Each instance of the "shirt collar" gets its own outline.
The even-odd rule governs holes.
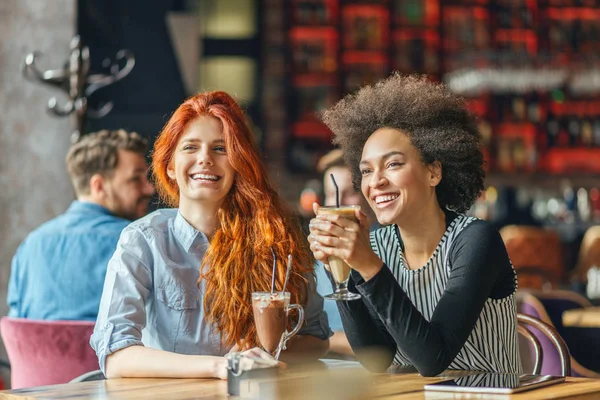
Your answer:
[[[173,228],[173,234],[176,239],[184,248],[188,253],[192,247],[195,243],[200,244],[208,245],[208,240],[206,236],[201,232],[195,229],[181,214],[178,210],[174,223]]]
[[[114,216],[114,214],[104,207],[98,204],[90,202],[75,200],[71,204],[66,212],[76,212],[95,213],[112,216]]]

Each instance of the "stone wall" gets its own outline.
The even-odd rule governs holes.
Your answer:
[[[65,169],[64,158],[70,143],[71,126],[68,118],[59,118],[49,115],[46,111],[47,100],[57,94],[61,103],[66,97],[58,90],[27,81],[22,76],[20,69],[26,53],[36,50],[43,53],[40,63],[42,68],[55,69],[61,67],[68,57],[70,39],[74,36],[76,13],[76,0],[0,0],[0,91],[0,315],[7,315],[6,293],[11,259],[19,244],[31,230],[65,210],[73,199],[74,195]],[[7,385],[5,371],[0,371]],[[3,348],[0,357],[7,359]]]

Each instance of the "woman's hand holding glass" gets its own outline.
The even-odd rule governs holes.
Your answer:
[[[370,233],[367,218],[361,211],[356,212],[359,223],[337,215],[321,214],[312,219],[309,224],[310,234],[308,238],[314,257],[325,264],[325,267],[329,270],[327,259],[330,256],[336,256],[342,259],[353,269],[360,273],[365,281],[369,280],[379,272],[383,263],[373,251],[370,244]],[[319,207],[315,203],[314,209],[316,215]]]
[[[287,368],[286,364],[280,361],[275,360],[270,354],[258,347],[252,348],[242,352],[242,356],[240,367],[242,370],[246,371],[259,368],[272,367],[277,366],[281,368]],[[228,375],[226,355],[219,364],[216,375],[219,378],[223,380],[227,379]],[[234,349],[233,348],[228,354],[233,353]]]

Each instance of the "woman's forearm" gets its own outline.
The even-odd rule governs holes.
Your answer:
[[[125,348],[108,356],[106,360],[106,378],[138,377],[173,378],[219,378],[224,379],[226,375],[226,361],[224,357],[210,356],[184,355],[150,348],[138,345]]]
[[[376,316],[371,314],[363,299],[352,301],[341,301],[337,302],[338,309],[341,317],[346,337],[358,361],[371,371],[376,372],[384,372],[392,363],[396,349],[396,345],[394,341],[380,319]],[[355,280],[359,279],[362,283],[362,279],[356,271],[352,271],[348,284],[348,289],[352,292],[356,293]]]
[[[329,340],[323,340],[313,336],[307,335],[305,336],[296,336],[290,339],[286,345],[287,349],[281,352],[280,360],[287,363],[296,363],[316,360],[324,356],[329,349]]]
[[[330,339],[330,351],[338,354],[349,355],[355,355],[349,343],[345,333],[342,331],[336,331]]]

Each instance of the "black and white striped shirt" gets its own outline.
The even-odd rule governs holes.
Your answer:
[[[518,347],[515,297],[516,276],[498,231],[485,221],[448,212],[446,216],[447,230],[427,264],[416,270],[408,269],[403,253],[403,245],[398,229],[394,224],[371,233],[371,246],[385,264],[380,272],[367,282],[354,270],[348,288],[363,295],[360,301],[340,302],[339,306],[346,334],[359,359],[364,348],[379,347],[386,349],[390,363],[401,365],[413,365],[424,375],[436,375],[447,369],[474,370],[503,373],[520,373],[521,365]]]

